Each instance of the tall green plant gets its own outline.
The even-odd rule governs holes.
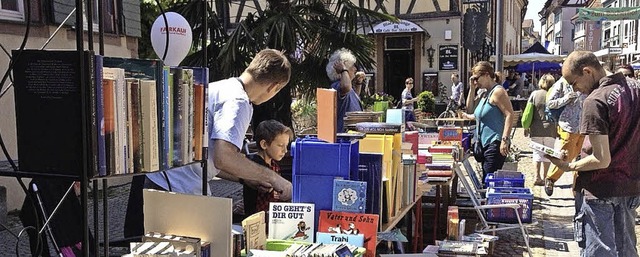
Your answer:
[[[435,97],[432,92],[428,91],[424,91],[418,95],[418,100],[417,104],[419,109],[424,112],[427,113],[432,113],[432,115],[435,111]]]

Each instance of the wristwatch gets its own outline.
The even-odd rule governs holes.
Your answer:
[[[344,69],[342,70],[341,70],[340,74],[342,74],[344,72],[348,72],[348,69]]]
[[[508,137],[504,137],[504,136],[500,139],[505,142],[510,143],[510,138]]]

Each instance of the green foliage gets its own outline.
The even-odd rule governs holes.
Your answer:
[[[386,101],[388,102],[390,107],[394,106],[394,97],[390,95],[383,92],[379,92],[369,96],[367,95],[362,96],[361,99],[363,109],[368,109],[366,108],[373,106],[374,102]]]
[[[417,104],[419,109],[424,112],[427,113],[432,113],[432,115],[435,111],[435,97],[432,92],[428,91],[424,91],[418,95],[418,100]]]

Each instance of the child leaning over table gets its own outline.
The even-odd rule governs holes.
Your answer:
[[[291,129],[279,122],[274,120],[267,120],[260,123],[256,128],[254,132],[254,139],[258,148],[258,153],[248,155],[248,158],[255,162],[271,169],[279,174],[279,168],[277,161],[283,160],[282,159],[288,151],[287,147],[291,139],[292,133]],[[269,202],[280,202],[278,193],[274,191],[268,193],[264,192],[260,192],[252,188],[245,185],[243,188],[245,218],[257,212],[263,211],[268,212]]]

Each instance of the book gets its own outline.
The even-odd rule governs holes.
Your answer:
[[[339,212],[327,211],[321,210],[319,219],[318,232],[354,235],[361,234],[365,235],[363,244],[366,249],[365,257],[372,257],[376,256],[377,234],[378,230],[379,216],[374,214],[365,214],[357,213]]]
[[[401,124],[386,123],[374,122],[361,122],[355,124],[356,131],[365,133],[378,134],[394,134],[402,132],[402,128]]]
[[[189,251],[193,251],[201,248],[201,241],[199,238],[183,236],[162,233],[154,232],[150,232],[145,234],[142,238],[143,242],[169,242],[175,250],[185,252]],[[196,257],[201,257],[202,255],[200,251],[195,251]]]
[[[450,254],[471,255],[475,255],[478,247],[476,242],[453,241],[442,241],[439,245],[438,253]]]
[[[352,234],[342,234],[323,232],[316,232],[316,243],[331,244],[335,244],[344,243],[359,247],[363,247],[364,241],[364,235],[362,234],[350,235]]]
[[[334,179],[333,190],[333,202],[332,211],[364,213],[366,209],[366,204],[367,182],[361,181],[344,180],[338,179]]]
[[[95,82],[96,107],[97,137],[98,171],[97,171],[99,176],[104,176],[108,175],[107,171],[106,156],[105,140],[104,119],[104,106],[103,83],[103,56],[99,55],[95,55]]]
[[[462,132],[462,128],[450,127],[443,127],[439,129],[439,137],[438,139],[442,141],[461,141],[462,139],[463,134]]]
[[[538,151],[551,156],[562,160],[565,156],[565,153],[561,150],[557,150],[553,148],[545,146],[546,145],[540,144],[532,141],[528,144],[532,149],[533,150]]]
[[[335,143],[337,139],[337,91],[333,89],[318,88],[316,92],[317,94],[317,125],[318,138],[326,141],[330,143]]]
[[[156,171],[160,169],[159,153],[158,130],[157,104],[156,101],[156,82],[152,80],[140,80],[140,89],[141,103],[140,103],[142,130],[142,171],[148,172],[152,171]]]
[[[87,168],[90,178],[97,174],[98,165],[97,132],[98,127],[95,105],[95,81],[94,56],[93,51],[86,51],[80,54],[74,50],[31,50],[27,49],[18,54],[15,49],[12,55],[21,57],[13,60],[14,64],[13,69],[17,143],[19,164],[19,170],[27,172],[50,173],[78,176]],[[86,152],[88,156],[89,167],[84,167],[83,156]],[[90,149],[84,148],[82,135],[85,135]],[[83,91],[80,85],[81,79],[86,82],[85,87],[88,91]],[[85,62],[86,66],[80,67],[81,59]],[[83,120],[88,121],[83,128]]]
[[[260,211],[248,217],[242,221],[242,226],[244,231],[246,242],[245,249],[265,249],[266,241],[266,237],[265,233],[266,229],[265,218],[265,211]]]
[[[268,230],[268,239],[290,240],[310,242],[314,242],[315,213],[314,204],[300,203],[276,203],[272,202],[269,207]]]

